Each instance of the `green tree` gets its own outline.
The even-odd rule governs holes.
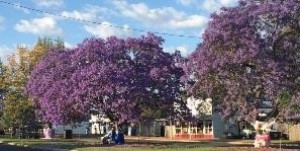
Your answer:
[[[5,67],[1,59],[0,60],[0,117],[2,116],[3,110],[3,101],[6,90],[7,90],[5,76]]]
[[[12,90],[7,93],[4,100],[4,105],[5,105],[3,114],[2,118],[3,122],[6,127],[12,127],[13,129],[17,128],[30,127],[34,127],[36,124],[35,120],[34,107],[28,99],[28,97],[21,92],[19,91]]]
[[[64,49],[64,43],[62,39],[60,38],[52,39],[48,37],[43,37],[45,38],[39,38],[37,42],[30,53],[31,54],[29,54],[32,67],[31,68],[37,63],[42,56],[46,54],[52,49],[56,49],[56,50],[60,49]]]
[[[12,128],[14,133],[16,129],[23,128],[33,128],[37,126],[37,119],[34,111],[35,107],[32,103],[27,95],[24,91],[30,73],[33,67],[37,64],[39,60],[53,48],[57,50],[63,48],[63,42],[61,39],[57,39],[54,41],[50,38],[47,37],[43,38],[39,38],[35,46],[31,50],[25,47],[17,47],[17,52],[8,56],[7,62],[4,66],[0,61],[0,91],[6,92],[5,95],[1,92],[3,101],[2,101],[3,111],[1,119],[3,124],[7,127]]]
[[[18,47],[16,54],[13,54],[8,57],[6,66],[5,67],[5,72],[3,72],[4,78],[3,78],[5,85],[6,89],[5,94],[3,98],[3,108],[2,123],[7,127],[12,128],[14,136],[16,129],[24,127],[28,127],[35,124],[29,122],[35,121],[34,107],[28,99],[28,96],[23,93],[24,87],[27,82],[30,69],[30,60],[29,53],[30,55],[30,50],[24,47]]]

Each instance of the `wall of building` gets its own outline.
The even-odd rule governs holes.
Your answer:
[[[164,128],[166,129],[165,136],[171,139],[184,139],[203,140],[209,140],[214,138],[213,131],[213,126],[211,118],[207,119],[201,120],[200,119],[196,122],[178,122],[178,121],[168,125]]]
[[[87,122],[83,122],[78,124],[72,125],[61,125],[53,126],[54,131],[55,129],[55,134],[61,135],[65,134],[65,130],[72,130],[73,135],[74,134],[78,134],[83,135],[81,134],[86,134],[86,130],[89,126],[89,123]]]
[[[142,123],[132,124],[128,126],[128,136],[157,136],[164,136],[165,127],[164,126],[164,122],[156,121],[149,123]]]
[[[108,118],[104,118],[104,117],[98,114],[91,114],[90,120],[89,121],[90,125],[89,129],[90,127],[90,134],[100,134],[102,135],[107,133],[111,130],[112,126],[112,125],[109,119]]]
[[[289,140],[296,141],[300,141],[300,124],[296,124],[294,125],[288,125],[287,128],[288,126]]]
[[[225,131],[229,131],[234,134],[237,135],[238,133],[237,124],[233,122],[234,123],[228,122],[226,123],[222,120],[220,115],[218,114],[220,113],[213,113],[211,117],[208,119],[202,120],[198,119],[200,120],[197,122],[204,123],[210,120],[212,121],[212,129],[211,127],[212,132],[210,132],[206,129],[208,128],[203,128],[203,131],[199,133],[197,128],[197,133],[191,132],[191,130],[195,129],[192,124],[189,126],[185,126],[180,133],[176,133],[176,129],[179,127],[176,128],[176,123],[172,123],[172,125],[167,125],[165,128],[165,137],[172,138],[176,139],[175,138],[179,135],[182,135],[183,140],[184,138],[189,139],[189,135],[191,134],[191,139],[211,139],[211,138],[215,139],[219,139],[223,137],[224,137],[224,133]]]

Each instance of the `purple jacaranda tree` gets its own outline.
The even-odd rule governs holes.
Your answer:
[[[138,39],[134,38],[130,38],[126,40],[126,44],[128,45],[131,50],[131,56],[134,63],[134,67],[136,72],[135,76],[136,86],[139,91],[134,98],[136,99],[137,105],[142,111],[142,115],[144,120],[156,118],[169,117],[171,116],[183,118],[187,116],[188,111],[182,97],[184,93],[182,84],[180,79],[184,74],[183,69],[179,65],[179,61],[181,61],[177,59],[182,57],[178,52],[173,54],[165,53],[161,47],[161,46],[164,41],[163,39],[152,34],[148,35]]]
[[[27,91],[37,107],[37,111],[44,121],[48,121],[57,124],[64,124],[78,122],[85,120],[89,117],[91,112],[97,112],[105,115],[112,121],[121,123],[128,122],[134,122],[146,118],[151,119],[148,114],[143,114],[150,110],[158,110],[163,111],[165,117],[171,114],[179,113],[183,113],[184,105],[176,111],[174,103],[181,104],[184,102],[179,97],[182,92],[180,78],[183,74],[183,70],[177,65],[173,55],[163,52],[161,46],[163,39],[152,34],[138,38],[119,39],[115,37],[106,38],[106,40],[93,38],[87,39],[75,48],[70,50],[62,51],[55,51],[50,53],[39,62],[32,72],[27,87]]]
[[[70,90],[72,85],[73,84],[69,82],[71,74],[76,68],[71,69],[71,61],[70,57],[71,51],[50,51],[46,56],[42,58],[31,73],[26,89],[29,94],[30,94],[30,98],[33,102],[36,108],[36,112],[41,118],[44,122],[54,121],[59,123],[63,123],[65,121],[70,121],[74,113],[70,114],[70,111],[74,110],[71,104],[67,102],[70,97],[71,92]],[[62,117],[64,118],[59,118],[58,114]],[[82,116],[78,116],[77,118],[82,118]]]
[[[300,3],[296,0],[248,0],[246,1],[240,1],[238,6],[230,8],[223,8],[218,12],[211,15],[211,20],[203,36],[203,41],[198,46],[195,52],[189,57],[189,61],[185,68],[187,75],[184,80],[191,80],[194,82],[190,86],[189,93],[201,97],[209,97],[213,99],[214,108],[220,111],[223,119],[233,118],[239,120],[245,120],[252,123],[256,118],[262,107],[264,102],[271,102],[272,107],[268,117],[283,121],[299,122],[300,116],[299,98],[300,92],[300,11]]]

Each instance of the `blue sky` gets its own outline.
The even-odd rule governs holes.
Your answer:
[[[146,31],[152,32],[169,33],[196,37],[192,38],[173,36],[161,35],[165,40],[164,46],[165,51],[171,52],[177,49],[181,51],[183,55],[187,55],[194,51],[195,47],[201,40],[201,36],[207,25],[211,13],[218,10],[223,6],[232,6],[236,5],[238,0],[146,0],[142,1],[134,0],[21,0],[3,0],[11,3],[57,14],[63,16],[102,23],[103,24],[95,24],[73,20],[47,14],[39,13],[16,6],[10,6],[0,2],[0,56],[3,60],[9,54],[14,52],[17,45],[26,45],[30,47],[35,43],[38,37],[49,36],[55,38],[60,37],[64,40],[67,47],[73,47],[77,44],[83,41],[83,39],[91,36],[103,38],[110,36],[117,36],[123,38],[130,36],[139,36],[146,33]],[[141,32],[130,30],[130,28],[141,29]],[[112,24],[122,28],[107,27]]]

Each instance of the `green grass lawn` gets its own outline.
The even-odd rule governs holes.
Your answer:
[[[98,150],[105,151],[217,151],[217,149],[214,149],[210,147],[196,148],[150,148],[132,147],[104,147],[100,148],[94,147],[88,147],[86,148],[80,148],[76,150],[81,151],[100,151]]]
[[[11,143],[20,145],[25,146],[33,147],[44,148],[53,148],[68,149],[72,149],[76,148],[81,145],[75,141],[66,140],[58,139],[47,140],[43,139],[18,139],[4,138],[6,139],[0,138],[0,141],[4,143]]]
[[[53,148],[70,150],[87,151],[218,151],[227,150],[232,151],[249,150],[253,149],[252,140],[236,140],[237,141],[242,141],[244,145],[236,145],[227,143],[231,140],[229,140],[220,140],[212,142],[190,142],[186,143],[178,142],[164,142],[139,140],[130,140],[126,141],[126,144],[122,145],[100,146],[99,141],[93,138],[87,139],[81,139],[75,138],[70,140],[58,138],[49,140],[41,139],[18,139],[4,138],[0,138],[0,141],[6,143],[12,143],[20,145],[25,145],[30,147],[41,148]],[[292,144],[299,144],[299,142],[286,141],[282,141],[282,145],[287,143]],[[276,140],[277,141],[272,141],[272,144],[277,144],[280,142]],[[235,139],[230,141],[234,143]]]
[[[199,146],[199,144],[179,143],[161,143],[139,142],[129,142],[123,145],[122,145],[100,146],[100,144],[96,141],[98,140],[84,140],[76,139],[72,140],[58,139],[44,140],[46,139],[12,139],[8,138],[2,139],[0,137],[0,141],[6,143],[12,143],[21,145],[25,145],[30,147],[41,148],[56,148],[69,150],[88,151],[100,151],[98,150],[105,151],[151,151],[187,151],[210,151],[217,150],[212,147],[211,147],[204,145],[206,146]]]

